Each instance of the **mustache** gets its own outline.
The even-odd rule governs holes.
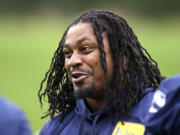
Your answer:
[[[94,71],[92,70],[85,69],[79,68],[71,68],[69,72],[69,75],[72,76],[72,73],[75,72],[82,72],[90,75],[94,75]]]

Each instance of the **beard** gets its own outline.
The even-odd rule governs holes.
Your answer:
[[[74,90],[74,91],[73,95],[76,100],[82,98],[93,97],[93,96],[95,89],[95,84],[93,84],[95,83],[91,84],[91,86],[87,87],[79,87],[78,89]]]

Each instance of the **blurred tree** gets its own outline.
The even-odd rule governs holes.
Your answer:
[[[92,8],[111,7],[120,8],[122,7],[130,10],[137,11],[143,14],[154,15],[170,14],[173,13],[179,14],[180,12],[180,1],[178,0],[110,0],[101,0],[95,1],[91,0],[25,0],[0,0],[0,11],[1,13],[5,12],[22,13],[28,13],[35,10],[36,11],[41,10],[42,8],[47,10],[52,9],[58,10],[59,12],[70,13],[70,14],[76,12],[74,11],[80,12],[78,11],[86,10]]]

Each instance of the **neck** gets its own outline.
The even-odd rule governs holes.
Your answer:
[[[87,108],[93,113],[97,112],[105,106],[107,102],[106,101],[103,97],[103,99],[98,99],[86,98],[85,101]]]

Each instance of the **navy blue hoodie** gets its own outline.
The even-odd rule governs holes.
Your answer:
[[[0,135],[31,135],[31,131],[25,115],[24,114],[20,109],[7,100],[0,96]]]
[[[161,83],[155,93],[153,98],[151,107],[149,108],[149,112],[145,121],[145,124],[147,128],[145,134],[148,135],[180,135],[180,74],[179,74],[163,81]]]
[[[75,109],[70,113],[66,116],[62,123],[60,120],[61,115],[57,115],[54,119],[49,119],[41,130],[40,135],[110,135],[113,133],[114,135],[122,131],[118,131],[118,127],[119,117],[113,116],[114,117],[109,117],[108,113],[109,113],[111,109],[110,105],[109,107],[106,106],[97,112],[95,113],[91,113],[86,106],[83,99],[78,99],[80,100],[77,100]],[[128,122],[143,123],[144,120],[148,112],[148,108],[150,107],[153,95],[153,89],[149,88],[145,90],[145,96],[141,99],[139,103],[137,104],[132,108],[130,113],[132,117],[131,118],[127,117],[121,117],[121,120]],[[138,128],[138,124],[134,126]],[[116,130],[116,131],[113,130],[117,129]]]

